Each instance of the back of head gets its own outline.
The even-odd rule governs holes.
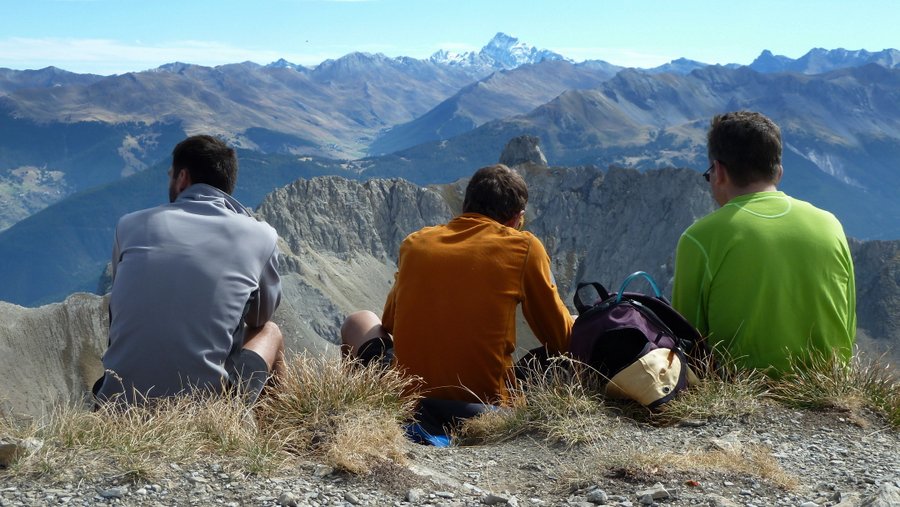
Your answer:
[[[238,163],[235,151],[219,139],[208,135],[194,135],[177,144],[172,153],[172,165],[174,172],[187,169],[191,177],[191,183],[204,183],[214,187],[228,194],[232,194],[237,180]]]
[[[758,112],[738,111],[715,116],[711,122],[711,127],[708,133],[708,155],[711,162],[715,160],[723,164],[729,176],[738,187],[745,187],[751,184],[761,182],[773,182],[777,179],[782,157],[782,144],[780,128],[771,120]]]
[[[501,163],[479,169],[472,177],[467,186],[463,206],[463,213],[479,213],[499,222],[504,223],[515,217],[525,208],[528,198],[528,192],[526,184],[521,175]]]

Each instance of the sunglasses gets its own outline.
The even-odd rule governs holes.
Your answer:
[[[715,161],[713,161],[708,168],[702,175],[706,182],[710,182],[710,174],[714,167]]]

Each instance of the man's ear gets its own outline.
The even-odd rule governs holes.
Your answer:
[[[525,212],[526,211],[522,210],[507,221],[502,224],[515,229],[520,229],[523,224],[523,220]]]
[[[779,163],[778,169],[773,182],[776,186],[779,184],[783,176],[783,166]]]
[[[182,168],[179,172],[176,178],[176,189],[179,194],[181,192],[192,184],[192,180],[189,172],[186,168]]]
[[[717,173],[715,174],[716,182],[721,185],[729,180],[728,175],[724,165],[718,161],[713,162],[715,163],[714,171]]]

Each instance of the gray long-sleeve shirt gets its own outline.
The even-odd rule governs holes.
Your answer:
[[[253,219],[242,205],[229,195],[205,184],[195,184],[184,190],[175,202],[125,215],[118,222],[112,260],[113,282],[110,304],[110,332],[109,347],[103,358],[104,367],[122,380],[107,375],[98,395],[102,399],[124,391],[128,401],[132,401],[134,390],[150,397],[170,396],[194,387],[219,389],[227,375],[226,364],[243,345],[242,320],[252,327],[259,326],[270,320],[281,298],[281,286],[277,270],[277,234],[271,226]]]

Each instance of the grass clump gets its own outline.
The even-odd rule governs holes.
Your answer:
[[[765,374],[754,370],[740,370],[731,365],[715,368],[710,367],[704,372],[698,384],[690,387],[660,408],[659,412],[653,415],[653,420],[661,424],[675,424],[689,420],[736,419],[756,414],[761,406],[761,398],[767,391]]]
[[[198,457],[215,455],[223,458],[224,463],[236,469],[270,472],[280,468],[289,456],[259,433],[249,417],[247,409],[236,399],[220,396],[198,398],[181,397],[157,400],[151,403],[126,407],[106,403],[95,412],[72,406],[61,406],[52,411],[42,424],[19,425],[6,423],[2,431],[23,440],[30,439],[41,443],[40,448],[17,461],[12,467],[13,474],[60,477],[122,476],[132,480],[149,479],[158,476],[169,463],[183,463],[195,461]]]
[[[344,361],[298,355],[290,362],[286,376],[280,380],[278,388],[271,391],[260,403],[258,410],[260,425],[292,453],[321,458],[329,465],[355,473],[368,473],[375,464],[386,459],[403,462],[407,441],[401,424],[413,414],[416,398],[402,394],[409,391],[413,381],[396,370],[376,367],[362,367],[358,364]]]
[[[571,360],[555,359],[546,371],[541,372],[534,370],[511,390],[508,405],[499,410],[488,412],[464,422],[456,435],[462,444],[485,443],[497,443],[509,440],[526,433],[540,433],[548,439],[571,445],[596,439],[613,431],[617,426],[607,412],[601,397],[592,386],[578,380],[580,376],[571,372],[581,365],[571,365]]]
[[[315,458],[338,469],[362,474],[385,459],[402,461],[406,442],[400,423],[412,413],[415,398],[401,395],[411,381],[394,371],[350,365],[337,359],[313,359],[298,355],[288,366],[286,375],[277,387],[266,392],[253,410],[248,409],[239,397],[218,395],[165,398],[130,406],[104,403],[96,412],[68,405],[56,408],[39,423],[0,418],[0,434],[23,441],[40,442],[16,461],[5,474],[66,480],[97,477],[120,477],[134,481],[158,477],[173,464],[217,463],[226,471],[267,475],[284,469],[300,456]]]
[[[598,443],[593,445],[590,458],[582,461],[579,468],[571,468],[566,473],[568,481],[574,483],[595,483],[603,477],[620,477],[638,481],[653,481],[658,479],[661,470],[665,470],[667,474],[677,473],[690,477],[697,477],[710,472],[735,476],[753,476],[786,490],[795,489],[799,484],[798,478],[782,469],[768,447],[756,444],[725,446],[716,446],[706,449],[699,448],[677,453],[648,446],[642,447],[632,443],[624,447],[611,447]]]
[[[793,362],[790,370],[772,382],[770,393],[772,397],[789,406],[815,410],[833,409],[848,412],[855,416],[862,409],[866,408],[882,414],[893,429],[900,429],[900,382],[887,366],[883,364],[877,359],[871,359],[858,354],[848,363],[836,357],[815,354],[802,362]]]

